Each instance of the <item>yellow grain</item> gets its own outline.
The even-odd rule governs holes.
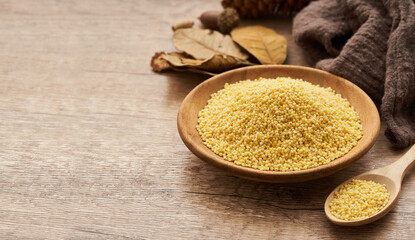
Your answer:
[[[221,157],[238,165],[262,170],[281,171],[295,171],[312,168],[328,163],[346,154],[357,142],[362,136],[362,129],[359,116],[350,105],[348,101],[337,94],[330,88],[325,88],[297,79],[279,77],[275,79],[267,79],[247,80],[232,84],[225,84],[224,89],[212,94],[208,104],[199,113],[197,129],[205,145]]]
[[[331,214],[342,220],[353,221],[364,219],[377,213],[387,205],[390,195],[387,190],[385,185],[373,182],[374,181],[359,180],[353,179],[351,182],[340,187],[338,191],[336,191],[332,200],[329,205]]]

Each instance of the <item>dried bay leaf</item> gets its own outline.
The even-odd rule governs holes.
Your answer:
[[[243,60],[238,59],[232,56],[222,55],[214,55],[209,58],[204,60],[187,58],[187,57],[176,54],[167,54],[162,57],[172,65],[176,67],[184,67],[195,68],[215,72],[220,72],[231,69],[241,66],[248,65],[253,65],[250,62]]]
[[[176,52],[168,53],[162,52],[158,52],[152,57],[151,65],[154,71],[159,72],[166,70],[184,71],[188,71],[200,73],[210,75],[215,75],[215,73],[221,72],[242,66],[252,65],[254,64],[246,60],[242,60],[231,56],[223,55],[214,55],[209,58],[204,60],[200,59],[194,59],[190,56],[184,53]]]
[[[176,70],[164,57],[170,55],[180,57],[185,57],[185,55],[184,54],[175,52],[171,53],[160,52],[156,52],[152,58],[150,64],[150,65],[155,72],[162,72],[162,71],[171,69]]]
[[[233,40],[254,56],[263,64],[280,64],[284,62],[286,58],[287,52],[287,45],[285,37],[277,33],[272,29],[257,25],[255,26],[251,26],[239,27],[232,30],[231,35]]]
[[[185,54],[173,52],[174,53],[157,52],[152,58],[150,64],[152,68],[155,72],[161,72],[167,70],[182,71],[186,71],[204,74],[206,75],[213,76],[216,74],[214,73],[199,69],[186,67],[176,67],[168,62],[164,57],[166,56],[179,57],[187,57]],[[199,61],[204,62],[201,60],[196,60]],[[195,59],[191,59],[189,60],[193,60]]]
[[[198,68],[210,71],[216,72],[220,72],[235,68],[240,66],[249,65],[253,65],[247,61],[244,61],[236,58],[232,56],[222,55],[214,55],[213,57],[207,60],[201,64]]]
[[[194,59],[182,53],[176,52],[171,52],[173,53],[169,53],[162,56],[162,58],[172,65],[176,67],[196,67],[201,65],[205,60],[198,59]]]
[[[151,60],[150,65],[154,71],[159,72],[170,68],[170,66],[166,60],[162,57],[167,53],[163,52],[156,52],[154,56],[153,56]]]
[[[187,29],[179,29],[173,33],[173,43],[176,48],[190,55],[196,59],[208,59],[215,55],[227,55],[232,56],[236,58],[246,60],[248,57],[236,43],[228,36],[226,36],[217,31],[214,31],[206,29],[196,29],[191,28]]]
[[[215,76],[217,74],[215,73],[214,73],[198,69],[192,68],[178,68],[171,66],[170,68],[175,71],[186,72],[191,72],[203,74],[211,76]]]

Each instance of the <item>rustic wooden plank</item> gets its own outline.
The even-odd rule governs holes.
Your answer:
[[[195,19],[203,10],[220,9],[220,1],[128,1],[114,0],[92,1],[68,1],[40,0],[36,1],[8,1],[0,3],[0,234],[3,239],[252,239],[289,239],[294,237],[298,239],[408,239],[415,234],[413,221],[415,210],[415,175],[411,172],[405,179],[402,196],[395,209],[385,218],[375,223],[354,229],[334,226],[324,217],[323,206],[324,199],[335,186],[353,175],[390,163],[404,153],[390,148],[382,134],[373,149],[354,165],[332,176],[306,183],[282,184],[261,183],[235,178],[205,164],[190,153],[179,138],[176,127],[176,116],[179,105],[188,92],[207,77],[194,74],[182,73],[153,74],[149,66],[149,60],[154,52],[162,50],[172,51],[170,24],[182,19]],[[287,37],[289,50],[288,64],[310,65],[290,36],[291,22],[290,18],[249,20],[244,24],[261,24],[272,27]]]

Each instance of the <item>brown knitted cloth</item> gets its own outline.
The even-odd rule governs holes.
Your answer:
[[[405,147],[415,143],[415,4],[413,0],[318,0],[311,3],[295,17],[293,25],[293,35],[297,43],[317,62],[316,67],[346,78],[360,87],[371,97],[378,106],[387,126],[385,133],[391,143],[398,147]]]

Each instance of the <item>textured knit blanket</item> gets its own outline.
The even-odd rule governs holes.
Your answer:
[[[415,143],[415,4],[413,0],[320,0],[312,2],[294,18],[293,33],[295,40],[310,56],[316,63],[316,67],[343,77],[354,83],[364,90],[376,103],[387,126],[385,133],[391,143],[398,147],[405,147]]]

